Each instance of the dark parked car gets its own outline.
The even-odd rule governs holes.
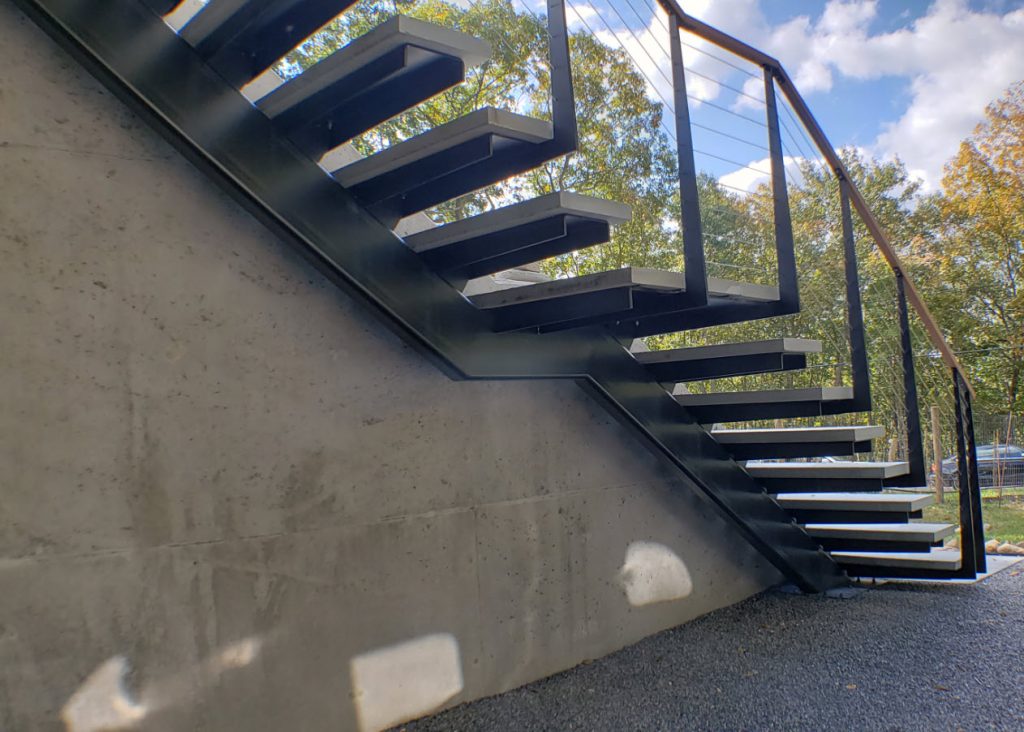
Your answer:
[[[980,487],[1005,486],[1024,486],[1024,448],[1014,445],[988,445],[977,446],[977,458]],[[942,460],[941,469],[944,487],[957,488],[958,470],[956,455]],[[997,470],[1002,479],[997,481]]]

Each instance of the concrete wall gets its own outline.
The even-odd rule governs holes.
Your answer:
[[[698,504],[691,491],[571,382],[464,383],[450,381],[327,282],[204,179],[61,51],[6,0],[0,0],[0,702],[0,729],[76,729],[322,730],[367,729],[503,690],[575,665],[754,593],[779,578],[725,524]]]

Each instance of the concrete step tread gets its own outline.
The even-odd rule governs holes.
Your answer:
[[[822,538],[841,538],[884,541],[918,541],[932,543],[940,541],[954,534],[957,527],[951,524],[937,523],[912,522],[903,524],[895,523],[810,523],[803,526],[804,530],[813,537]]]
[[[829,553],[840,565],[861,565],[877,567],[888,567],[906,569],[958,570],[961,566],[960,551],[956,550],[936,548],[928,552],[887,552],[833,551]]]
[[[845,461],[843,462],[793,462],[747,463],[745,467],[748,473],[754,478],[810,478],[833,479],[844,478],[883,479],[901,476],[909,473],[909,464],[905,462],[867,462]]]
[[[529,286],[488,293],[471,298],[479,308],[486,309],[622,288],[632,288],[649,291],[669,293],[685,292],[685,276],[679,272],[633,267],[619,269],[571,278],[561,279]],[[772,301],[778,299],[778,288],[715,278],[708,278],[709,295],[719,298],[732,298],[757,301]]]
[[[417,135],[368,157],[333,171],[332,175],[344,186],[349,187],[362,183],[471,140],[490,135],[532,143],[549,142],[553,137],[552,125],[546,121],[491,107],[486,107]]]
[[[820,353],[822,349],[822,342],[817,340],[785,337],[767,340],[712,345],[633,353],[639,362],[646,364],[655,364],[765,354],[797,354]]]
[[[791,509],[820,510],[871,511],[909,513],[934,504],[935,496],[929,493],[886,493],[831,492],[827,493],[779,493],[774,498],[784,508]]]
[[[716,392],[705,394],[678,394],[674,397],[685,406],[708,406],[738,404],[761,404],[845,400],[853,398],[853,389],[849,387],[811,387],[798,389],[768,390],[725,392]]]
[[[722,444],[828,442],[860,442],[884,437],[884,428],[880,426],[840,426],[835,427],[768,428],[764,429],[716,429],[711,432],[712,436]]]
[[[395,49],[409,45],[439,54],[461,58],[468,67],[478,65],[490,58],[491,50],[489,44],[468,34],[416,19],[399,15],[390,19],[346,45],[279,87],[258,102],[257,106],[268,116],[273,118],[334,84],[374,60]]]
[[[405,243],[416,252],[423,252],[541,220],[549,217],[565,215],[605,221],[611,224],[619,224],[631,219],[631,209],[628,205],[609,200],[565,191],[561,191],[489,211],[482,214],[424,231],[405,238]]]

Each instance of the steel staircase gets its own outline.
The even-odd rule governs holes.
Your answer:
[[[921,459],[900,463],[799,461],[868,452],[883,430],[875,427],[704,429],[711,424],[858,412],[871,408],[850,205],[861,205],[847,179],[841,179],[853,386],[690,394],[686,382],[802,369],[822,344],[798,337],[651,352],[634,338],[783,315],[800,310],[775,97],[775,84],[792,91],[778,62],[692,20],[670,1],[666,8],[681,26],[742,49],[764,66],[773,178],[778,285],[766,286],[706,276],[685,89],[678,32],[671,38],[684,230],[684,273],[632,268],[462,294],[470,280],[605,242],[613,226],[629,220],[629,207],[565,190],[401,237],[393,232],[401,219],[576,150],[577,132],[565,14],[561,0],[547,0],[552,93],[550,122],[495,108],[480,109],[362,159],[333,155],[338,146],[463,80],[467,68],[487,60],[488,45],[462,32],[396,16],[286,82],[267,70],[320,26],[346,9],[352,0],[209,0],[177,33],[161,19],[178,4],[164,0],[19,0],[28,13],[220,185],[454,378],[570,378],[578,381],[667,460],[789,579],[806,591],[821,591],[859,577],[972,578],[985,564],[977,549],[981,511],[969,481],[973,454],[969,391],[954,370],[964,425],[962,441],[961,552],[938,548],[957,527],[918,522],[929,497]]]

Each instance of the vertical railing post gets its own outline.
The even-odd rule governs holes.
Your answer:
[[[792,222],[788,194],[783,151],[774,82],[774,71],[766,65],[763,70],[765,89],[765,96],[772,189],[779,291],[780,301],[795,310],[799,310],[799,294]]]
[[[965,406],[965,432],[968,462],[969,466],[968,479],[971,497],[971,520],[974,527],[975,557],[975,571],[981,573],[987,571],[987,564],[984,543],[984,526],[982,512],[980,482],[978,472],[972,400],[968,389],[962,388]],[[961,378],[958,371],[958,378]]]
[[[575,150],[578,143],[578,133],[569,41],[564,0],[547,0],[549,55],[551,91],[551,107],[553,134],[553,144]]]
[[[678,25],[671,20],[669,26],[678,162],[686,293],[693,299],[694,304],[703,305],[708,303],[706,266],[703,239],[698,187],[685,75],[685,71]]]
[[[904,402],[906,414],[907,458],[910,469],[908,480],[914,485],[924,486],[926,482],[926,473],[922,431],[908,309],[903,274],[897,270],[896,276],[904,387]]]
[[[970,486],[966,439],[966,420],[964,404],[964,387],[961,382],[961,378],[957,370],[952,369],[955,404],[957,461],[957,475],[959,507],[961,567],[965,572],[975,572],[979,561],[984,562],[984,558],[978,559],[978,547],[980,541],[983,551],[983,538],[976,535],[983,527],[974,520],[975,513]]]
[[[854,232],[849,195],[849,182],[840,175],[839,184],[844,252],[845,282],[847,303],[847,324],[851,353],[851,366],[854,400],[859,410],[871,411],[870,378],[862,304]]]

